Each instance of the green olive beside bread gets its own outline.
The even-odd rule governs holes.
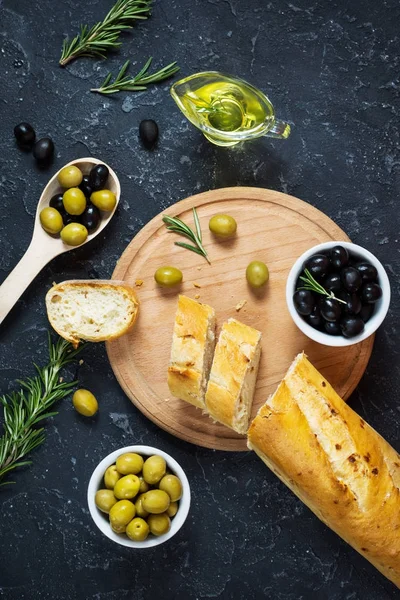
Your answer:
[[[171,266],[164,266],[157,269],[154,275],[155,280],[158,285],[166,287],[171,287],[177,285],[181,283],[183,279],[183,275],[181,271],[175,267]]]
[[[109,523],[112,530],[119,535],[125,535],[133,541],[140,542],[146,540],[149,536],[160,536],[168,532],[171,527],[171,521],[179,510],[179,501],[182,496],[183,487],[179,477],[168,471],[165,459],[159,455],[144,457],[137,453],[127,452],[117,457],[116,461],[104,471],[102,487],[95,493],[95,505],[103,513],[108,514]]]

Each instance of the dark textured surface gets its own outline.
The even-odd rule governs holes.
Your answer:
[[[105,232],[90,245],[53,260],[38,276],[0,328],[0,380],[2,393],[14,388],[16,378],[32,373],[32,364],[47,361],[44,295],[54,279],[110,277],[117,259],[131,239],[147,221],[168,205],[196,192],[229,185],[253,185],[273,188],[305,199],[332,217],[355,242],[367,247],[383,262],[391,279],[393,299],[387,319],[379,331],[370,364],[350,404],[399,450],[399,237],[398,200],[400,184],[399,119],[399,3],[395,0],[357,3],[296,0],[292,2],[257,0],[157,0],[152,19],[124,36],[124,46],[106,62],[82,59],[61,70],[57,65],[63,36],[75,32],[80,22],[99,20],[112,4],[108,0],[57,1],[3,0],[0,4],[1,149],[0,282],[11,271],[29,244],[37,199],[50,176],[65,163],[77,157],[93,155],[112,165],[120,178],[123,193],[119,213]],[[384,600],[398,597],[396,589],[368,563],[316,519],[252,453],[230,454],[193,447],[159,430],[133,407],[115,380],[102,344],[87,348],[77,374],[82,386],[91,389],[100,399],[100,413],[93,421],[78,417],[67,399],[59,408],[59,415],[47,423],[47,442],[34,453],[32,467],[15,474],[16,484],[0,490],[0,596],[8,600],[69,598],[111,600],[228,598],[302,600]],[[109,542],[92,524],[86,504],[86,489],[91,472],[102,457],[118,447],[137,442],[157,446],[172,454],[186,471],[192,487],[193,503],[189,518],[181,532],[167,544],[147,551],[132,551]],[[110,99],[89,93],[112,67],[115,71],[127,57],[142,63],[152,53],[156,65],[177,59],[184,75],[209,68],[236,73],[268,92],[280,116],[294,124],[292,136],[285,142],[264,139],[229,150],[213,147],[180,115],[168,93],[169,82],[140,94],[120,94]],[[23,119],[32,123],[40,135],[52,135],[57,148],[54,163],[46,172],[36,169],[31,155],[20,152],[14,144],[12,127]],[[155,118],[162,132],[157,150],[149,153],[137,143],[138,124],[142,118]]]

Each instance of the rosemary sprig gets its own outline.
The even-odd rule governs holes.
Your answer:
[[[329,292],[318,282],[315,279],[307,268],[305,268],[304,272],[306,276],[301,276],[298,278],[304,282],[304,285],[296,289],[305,289],[331,298],[336,300],[341,303],[346,304],[346,302],[336,297],[333,292]]]
[[[60,370],[74,359],[79,350],[72,350],[69,342],[61,339],[55,344],[52,343],[49,335],[49,363],[44,367],[35,366],[38,375],[19,382],[21,390],[0,397],[0,403],[3,407],[4,420],[3,425],[4,432],[0,440],[0,485],[15,483],[10,481],[5,482],[1,481],[14,469],[30,464],[30,460],[23,460],[25,456],[45,440],[44,428],[38,426],[43,420],[58,413],[48,411],[52,405],[69,394],[76,382],[63,382],[59,377]]]
[[[68,37],[63,41],[62,52],[59,63],[62,67],[80,56],[105,57],[108,50],[120,47],[121,43],[119,39],[120,34],[125,30],[132,28],[135,22],[139,20],[145,20],[150,16],[152,0],[118,0],[103,20],[90,27],[87,25],[81,25],[79,34],[70,41]]]
[[[122,91],[141,91],[146,90],[148,84],[156,83],[165,80],[180,70],[175,61],[173,62],[154,73],[146,75],[152,61],[152,57],[150,57],[138,74],[133,77],[126,75],[130,62],[129,59],[125,62],[114,81],[110,83],[112,76],[112,72],[109,73],[100,87],[91,89],[91,91],[103,94],[113,94]]]
[[[220,99],[218,99],[212,104],[202,99],[198,99],[196,102],[193,98],[191,98],[193,103],[196,105],[196,113],[202,114],[227,113],[226,109],[224,108]]]
[[[193,207],[193,215],[196,231],[194,231],[181,220],[177,217],[164,216],[162,220],[166,224],[168,231],[173,232],[186,237],[192,241],[194,245],[189,244],[182,242],[175,242],[175,245],[185,248],[205,257],[208,263],[211,264],[206,251],[202,244],[202,237],[199,219],[196,209]]]

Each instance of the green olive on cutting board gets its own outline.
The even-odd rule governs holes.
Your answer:
[[[217,236],[224,237],[229,237],[235,234],[237,230],[237,223],[235,219],[229,215],[223,214],[217,214],[212,217],[209,222],[209,228],[211,232]]]
[[[171,266],[164,266],[158,268],[154,274],[154,278],[157,284],[166,287],[171,287],[177,285],[181,283],[183,279],[183,275],[181,271],[175,267]]]
[[[260,261],[253,261],[247,266],[246,273],[246,278],[250,286],[255,288],[259,288],[266,284],[269,278],[269,273],[268,268],[266,264]]]

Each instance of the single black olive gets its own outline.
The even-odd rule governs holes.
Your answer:
[[[142,120],[139,126],[139,135],[141,140],[145,147],[149,149],[153,147],[158,139],[159,133],[158,127],[157,123],[153,120]]]
[[[307,316],[311,314],[315,304],[315,300],[314,296],[311,291],[307,290],[301,289],[294,292],[293,299],[294,305],[298,313],[304,316]]]
[[[341,269],[347,265],[349,261],[349,255],[347,249],[340,245],[338,246],[334,246],[330,251],[330,259],[332,266],[336,269]]]
[[[93,167],[90,172],[89,177],[89,185],[92,189],[92,191],[98,191],[105,188],[109,174],[109,170],[107,166],[103,164],[98,164]]]
[[[63,193],[60,193],[55,195],[50,199],[49,206],[59,211],[60,213],[65,212],[65,210],[63,202]]]
[[[378,278],[378,274],[377,270],[372,264],[368,263],[360,263],[355,266],[361,275],[363,282],[376,282]]]
[[[89,233],[91,233],[97,229],[101,220],[101,216],[100,212],[98,208],[92,204],[89,204],[81,216],[81,223],[85,226]]]
[[[304,264],[304,268],[309,270],[313,277],[321,277],[325,276],[328,271],[330,264],[330,260],[326,255],[322,254],[315,254],[310,257],[306,260]]]
[[[339,320],[341,316],[341,310],[340,303],[335,299],[327,297],[322,300],[321,305],[321,313],[323,318],[327,321],[335,322]]]
[[[26,122],[22,122],[14,127],[14,134],[16,138],[19,145],[23,147],[32,147],[35,141],[36,137],[35,131],[31,125]]]
[[[367,304],[363,305],[359,314],[360,318],[366,323],[371,317],[374,311],[374,304],[370,303],[372,304]]]
[[[356,292],[360,288],[362,284],[362,280],[361,275],[357,269],[353,267],[349,267],[342,269],[340,274],[343,286],[348,292],[352,293]]]
[[[325,321],[324,326],[326,332],[331,335],[339,335],[341,334],[341,330],[338,322],[335,322]]]
[[[333,274],[328,274],[324,280],[323,285],[323,286],[326,290],[334,292],[336,295],[341,289],[341,282],[340,275],[337,273],[331,273]]]
[[[308,321],[310,325],[317,329],[319,329],[323,326],[324,322],[323,318],[322,317],[320,307],[317,305],[315,305],[311,313],[308,317]]]
[[[337,297],[346,302],[346,304],[341,304],[342,310],[344,313],[354,315],[358,314],[361,311],[362,305],[360,297],[355,293],[351,294],[343,290],[338,293]]]
[[[33,150],[33,155],[36,160],[41,163],[51,162],[50,161],[53,156],[54,152],[54,144],[51,138],[42,138],[35,143]]]
[[[91,195],[94,190],[93,189],[90,185],[89,180],[89,176],[83,176],[81,184],[80,183],[79,188],[85,194],[86,198],[90,198]]]
[[[382,288],[377,284],[372,282],[368,282],[363,285],[361,292],[361,296],[363,303],[374,303],[381,298],[382,294]]]
[[[362,319],[358,316],[352,316],[348,315],[343,318],[340,323],[340,326],[343,336],[347,338],[353,337],[361,333],[364,329],[364,323]]]
[[[62,217],[64,227],[65,226],[71,223],[81,223],[81,215],[71,215],[65,211],[65,208],[63,211],[59,211]]]

